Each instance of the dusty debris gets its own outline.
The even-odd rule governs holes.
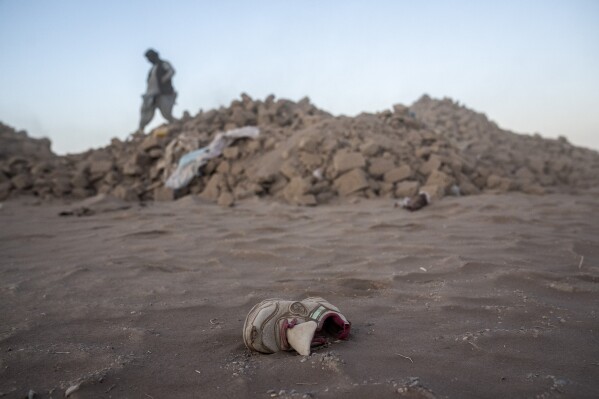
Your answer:
[[[565,139],[544,139],[537,135],[522,135],[501,129],[484,115],[471,110],[450,99],[433,99],[425,95],[409,107],[397,103],[392,109],[373,114],[363,113],[355,117],[334,116],[317,108],[306,99],[297,103],[272,96],[263,101],[244,95],[226,107],[200,112],[195,116],[156,129],[147,135],[133,134],[125,141],[115,139],[106,147],[68,156],[57,156],[50,151],[50,140],[29,138],[27,134],[0,123],[0,201],[19,195],[31,195],[44,199],[59,198],[80,199],[102,194],[108,194],[128,202],[153,200],[170,201],[186,195],[199,195],[226,208],[246,198],[267,197],[302,206],[311,206],[328,202],[338,197],[389,198],[411,197],[420,191],[426,191],[433,201],[447,195],[470,195],[486,192],[500,193],[515,190],[537,195],[553,191],[599,186],[599,154],[595,151],[574,146]],[[190,174],[189,186],[174,190],[165,188],[166,177],[171,176],[184,154],[208,146],[221,131],[255,125],[260,131],[260,137],[237,139],[219,155],[200,166],[200,175]]]

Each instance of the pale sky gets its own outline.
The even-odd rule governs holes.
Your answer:
[[[39,137],[50,137],[55,152],[62,154],[108,145],[112,137],[124,138],[136,129],[149,64],[142,55],[152,46],[177,69],[173,82],[179,96],[173,113],[178,117],[186,109],[192,114],[230,103],[244,92],[259,100],[271,94],[296,101],[307,95],[317,107],[336,114],[354,115],[362,111],[377,112],[399,103],[408,105],[425,93],[437,98],[450,97],[487,116],[505,129],[548,137],[566,136],[573,144],[599,149],[599,0],[422,1],[178,1],[154,1],[0,0],[0,121]],[[151,127],[164,122],[158,112]]]

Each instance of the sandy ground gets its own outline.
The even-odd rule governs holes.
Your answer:
[[[40,205],[29,199],[6,202],[0,210],[0,397],[24,398],[31,389],[41,398],[61,398],[69,386],[82,383],[70,398],[338,398],[368,398],[599,397],[599,202],[597,194],[530,196],[518,194],[447,198],[413,214],[393,207],[389,200],[362,200],[358,202],[306,208],[263,202],[246,202],[228,210],[187,197],[173,203],[155,203],[123,209],[107,204],[95,206],[93,215],[61,217],[57,213],[74,207],[62,204]],[[269,297],[300,299],[320,295],[339,307],[353,324],[350,340],[318,349],[308,358],[289,352],[267,355],[250,353],[243,345],[241,331],[245,315],[256,302]]]

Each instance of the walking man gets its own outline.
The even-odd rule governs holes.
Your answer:
[[[143,133],[144,129],[151,121],[157,107],[163,116],[168,122],[174,122],[175,118],[172,115],[172,111],[177,95],[172,85],[172,78],[175,72],[170,63],[159,58],[159,54],[153,49],[146,50],[145,56],[148,60],[153,65],[149,72],[147,80],[147,88],[146,93],[142,95],[143,101],[141,109],[141,117],[139,127],[139,132]]]

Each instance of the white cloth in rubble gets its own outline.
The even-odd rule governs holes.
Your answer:
[[[166,181],[165,186],[174,189],[179,189],[186,186],[199,172],[200,167],[207,163],[211,159],[220,156],[225,148],[232,144],[236,139],[243,138],[256,138],[259,134],[259,129],[256,127],[247,126],[240,128],[217,133],[211,143],[207,146],[183,155],[179,161],[177,168]]]

